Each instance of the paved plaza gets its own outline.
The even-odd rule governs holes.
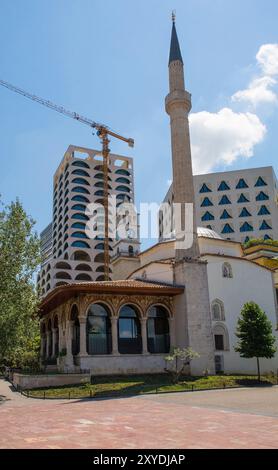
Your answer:
[[[65,449],[72,448],[97,448],[101,449],[112,448],[182,448],[186,449],[243,448],[278,448],[278,387],[227,390],[203,392],[162,394],[128,398],[98,400],[39,400],[26,398],[11,390],[8,382],[0,379],[0,396],[5,397],[0,403],[0,448],[14,449],[19,448]]]

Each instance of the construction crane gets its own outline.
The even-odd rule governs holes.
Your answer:
[[[55,104],[49,101],[30,93],[7,82],[0,79],[0,85],[31,100],[39,103],[59,113],[69,117],[89,126],[97,130],[97,134],[101,141],[102,145],[104,184],[104,197],[103,199],[104,211],[104,278],[107,282],[109,279],[109,266],[110,262],[109,245],[109,214],[108,207],[109,185],[108,181],[109,155],[110,151],[109,146],[110,141],[108,136],[110,136],[125,142],[131,147],[135,146],[133,138],[126,138],[111,130],[105,125],[96,122],[75,112],[70,111],[61,106]]]

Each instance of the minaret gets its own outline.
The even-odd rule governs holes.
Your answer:
[[[191,94],[185,90],[183,62],[175,26],[175,15],[172,13],[172,30],[169,60],[169,85],[170,91],[165,100],[165,108],[170,117],[172,156],[173,180],[172,188],[173,192],[173,202],[182,204],[182,231],[186,225],[186,219],[184,222],[184,203],[192,204],[193,216],[193,243],[190,249],[176,249],[176,261],[180,260],[184,258],[193,258],[198,257],[199,253],[196,224],[194,210],[194,192],[190,141],[188,115],[191,109]]]

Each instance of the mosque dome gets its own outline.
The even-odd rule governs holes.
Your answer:
[[[223,237],[222,237],[216,232],[210,229],[203,227],[198,227],[197,230],[198,237],[203,237],[217,239],[223,240]]]

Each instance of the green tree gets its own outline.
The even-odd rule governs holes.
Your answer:
[[[256,358],[257,360],[258,380],[260,381],[260,365],[259,358],[272,358],[275,354],[276,350],[275,343],[275,338],[272,333],[272,325],[265,312],[254,302],[247,302],[243,307],[237,325],[236,335],[239,339],[234,351],[239,352],[241,357],[248,358]]]
[[[25,355],[37,355],[39,328],[37,314],[38,299],[34,283],[34,276],[40,262],[40,245],[38,237],[33,230],[34,222],[25,212],[20,202],[17,200],[0,211],[0,365],[21,366]]]

